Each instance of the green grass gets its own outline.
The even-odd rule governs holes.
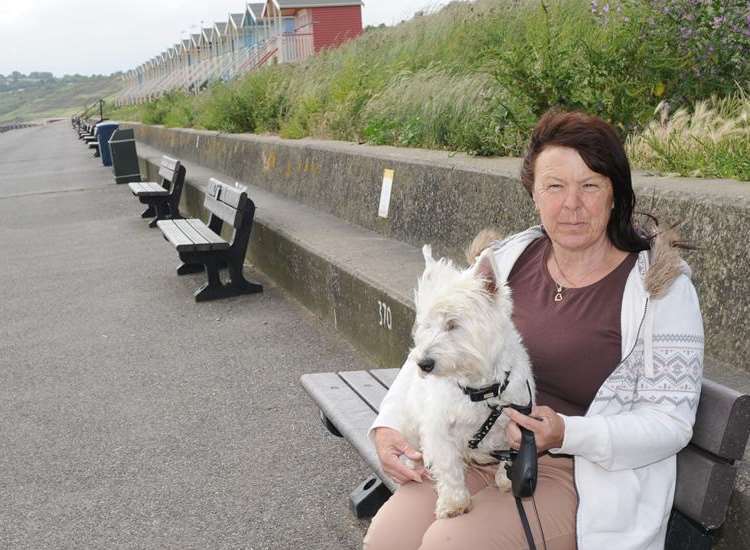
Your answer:
[[[663,40],[658,27],[644,34],[643,30],[656,16],[649,2],[628,1],[605,17],[592,14],[590,2],[578,0],[479,0],[472,3],[451,3],[438,13],[410,20],[394,27],[371,29],[358,39],[297,64],[264,67],[231,83],[215,85],[198,96],[173,93],[145,105],[116,112],[112,116],[175,127],[193,127],[230,132],[272,132],[288,138],[309,137],[463,151],[478,155],[521,155],[537,118],[549,108],[580,109],[600,116],[618,128],[623,138],[636,136],[651,124],[655,107],[663,100],[688,109],[707,94],[727,90],[727,78],[698,83],[691,70],[692,61],[681,54],[676,40]],[[634,155],[642,167],[654,166],[654,155]],[[741,82],[750,82],[750,63],[745,71],[731,75]],[[712,154],[743,155],[742,144],[730,150]],[[721,169],[716,173],[730,178],[741,172]],[[719,167],[734,164],[733,160],[714,163]]]
[[[119,79],[108,77],[95,78],[77,82],[63,82],[59,80],[36,87],[32,87],[19,91],[8,91],[0,92],[0,122],[17,121],[28,121],[56,117],[70,116],[82,112],[86,106],[100,98],[110,98],[122,87],[122,83]]]

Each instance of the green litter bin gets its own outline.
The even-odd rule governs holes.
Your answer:
[[[142,181],[140,171],[136,149],[134,130],[118,128],[112,135],[109,141],[109,147],[112,157],[112,165],[116,184]]]

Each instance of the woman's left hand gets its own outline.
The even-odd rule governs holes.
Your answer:
[[[521,440],[521,432],[519,426],[526,428],[535,434],[535,438],[538,454],[552,448],[560,448],[563,444],[565,429],[564,421],[554,410],[546,406],[533,406],[531,415],[527,416],[509,407],[504,409],[503,413],[511,419],[506,428],[506,436],[512,449],[519,449]]]

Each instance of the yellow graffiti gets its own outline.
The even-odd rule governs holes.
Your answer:
[[[312,174],[319,175],[321,171],[321,167],[319,163],[313,161],[308,158],[300,159],[293,163],[291,160],[287,160],[284,172],[284,177],[291,177],[294,173],[301,174]],[[262,163],[264,172],[268,172],[276,169],[279,163],[276,151],[262,151]]]
[[[267,172],[275,169],[277,164],[277,156],[275,151],[263,151],[262,156],[263,170]]]

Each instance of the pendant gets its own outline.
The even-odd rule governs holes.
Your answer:
[[[554,301],[556,302],[560,302],[564,299],[563,298],[562,294],[563,288],[562,286],[558,285],[556,291],[556,293],[554,297]]]

